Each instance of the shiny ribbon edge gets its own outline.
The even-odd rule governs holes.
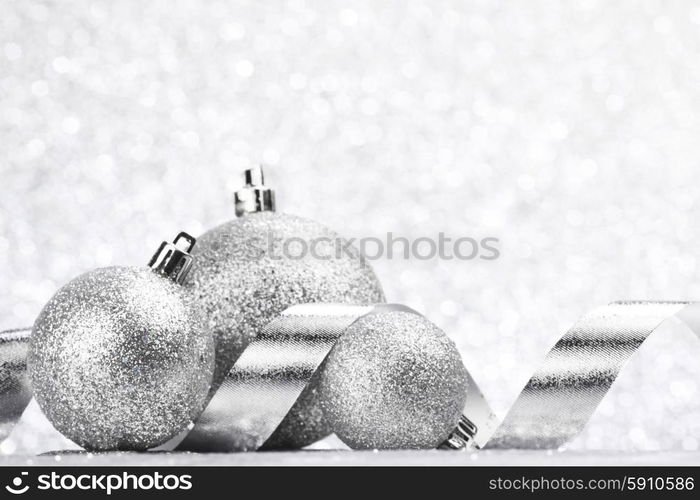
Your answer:
[[[668,321],[681,321],[700,339],[700,303],[682,302],[621,301],[598,308],[581,318],[554,346],[520,393],[504,418],[493,434],[489,434],[493,421],[486,423],[486,432],[477,441],[486,442],[486,449],[555,449],[563,447],[582,431],[623,368],[647,338]],[[568,367],[564,377],[562,366]]]
[[[581,432],[627,362],[648,337],[668,321],[681,321],[700,339],[700,303],[684,302],[622,301],[598,308],[580,319],[553,347],[520,393],[500,424],[473,377],[467,371],[468,395],[463,413],[478,427],[473,441],[476,448],[497,449],[554,449],[562,447]],[[0,397],[5,398],[9,389],[13,398],[13,404],[0,410],[0,440],[5,439],[31,399],[25,360],[18,355],[26,346],[31,330],[26,328],[0,332],[0,366],[8,373],[7,382],[0,386]],[[191,430],[186,431],[167,448],[217,451],[256,450],[265,442],[258,440],[240,448],[240,442],[226,440],[214,450],[207,445],[216,435],[201,432],[203,423],[201,416]],[[299,396],[332,347],[337,336],[329,335],[330,342],[317,352],[316,365],[278,407],[275,414],[279,420],[270,430],[272,420],[266,423],[264,434],[271,435]],[[386,308],[418,313],[404,306],[389,304],[372,306],[334,305],[350,320],[340,333],[362,316]],[[557,373],[557,367],[572,361],[578,361],[565,377]],[[325,306],[329,304],[305,304],[289,308],[283,314],[292,314],[302,308]],[[239,380],[237,373],[245,369],[245,364],[240,365],[238,360],[227,380]],[[204,435],[199,445],[191,446],[194,437]],[[213,398],[226,398],[226,393],[219,389]],[[279,417],[284,407],[287,411]],[[347,308],[354,308],[354,315]]]
[[[31,327],[0,331],[0,397],[2,401],[0,408],[0,441],[4,440],[11,432],[31,400],[32,395],[27,367],[28,341],[31,334]]]

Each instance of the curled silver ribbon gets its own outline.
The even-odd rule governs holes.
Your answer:
[[[630,357],[654,331],[667,321],[681,320],[700,338],[700,303],[674,302],[617,302],[598,309],[580,319],[557,343],[546,356],[541,366],[528,382],[487,444],[488,448],[554,449],[564,445],[581,432],[599,404]]]
[[[15,424],[19,419],[32,398],[26,364],[28,349],[28,341],[32,329],[25,328],[0,332],[0,440],[5,439],[10,433]]]
[[[566,444],[582,430],[630,357],[663,322],[681,320],[700,338],[700,303],[674,302],[618,302],[598,309],[582,318],[557,342],[519,395],[500,425],[475,381],[468,375],[468,397],[463,413],[476,427],[474,442],[478,448],[508,448],[553,449]],[[337,339],[355,321],[364,315],[393,309],[416,312],[399,305],[357,306],[322,304],[307,304],[291,307],[270,323],[247,347],[201,416],[177,448],[200,451],[234,451],[259,449],[277,428],[321,365]],[[26,380],[26,366],[15,372],[15,383],[0,385],[0,400],[3,404],[0,419],[5,436],[19,416],[16,409],[20,403],[26,405],[31,397]],[[6,353],[14,352],[13,366],[17,367],[19,348],[4,350],[5,343],[0,340],[0,362],[5,366]],[[5,412],[6,398],[15,398],[15,410]],[[26,343],[27,334],[21,339],[13,340],[19,344]]]

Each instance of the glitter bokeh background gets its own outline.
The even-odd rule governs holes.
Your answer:
[[[457,341],[469,368],[501,416],[549,348],[585,311],[617,299],[700,299],[697,171],[700,166],[700,8],[692,2],[632,1],[397,1],[177,1],[139,2],[5,0],[0,19],[0,255],[5,265],[0,293],[0,328],[29,325],[54,290],[74,276],[99,265],[144,265],[160,241],[183,229],[195,234],[234,216],[231,194],[243,169],[264,161],[282,210],[316,219],[351,236],[436,236],[440,230],[452,236],[499,237],[502,257],[496,261],[380,260],[374,264],[390,301],[404,303],[424,313]],[[674,449],[697,450],[700,437],[700,345],[681,329],[652,339],[628,368],[574,448],[638,450]],[[34,431],[4,452],[31,449],[42,434]]]

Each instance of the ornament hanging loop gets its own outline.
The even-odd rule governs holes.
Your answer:
[[[149,262],[148,266],[156,272],[165,276],[171,279],[177,283],[182,283],[186,277],[192,265],[193,258],[190,253],[197,240],[186,232],[180,232],[171,243],[163,241],[160,246]]]
[[[265,186],[264,181],[263,166],[257,166],[244,172],[245,186],[234,193],[235,210],[236,216],[240,217],[248,214],[268,211],[274,212],[276,207],[274,190]]]
[[[474,445],[474,437],[478,431],[477,426],[470,420],[466,416],[462,415],[455,429],[450,435],[439,447],[441,449],[454,450],[471,449]]]

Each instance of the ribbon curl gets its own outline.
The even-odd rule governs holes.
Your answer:
[[[511,407],[504,420],[487,443],[486,448],[554,449],[563,446],[580,433],[628,360],[647,338],[665,322],[679,320],[684,323],[700,338],[700,303],[676,302],[616,302],[592,312],[580,319],[552,348]]]
[[[25,328],[0,332],[0,441],[7,437],[31,400],[32,396],[27,369],[28,340],[31,334],[31,329]]]

